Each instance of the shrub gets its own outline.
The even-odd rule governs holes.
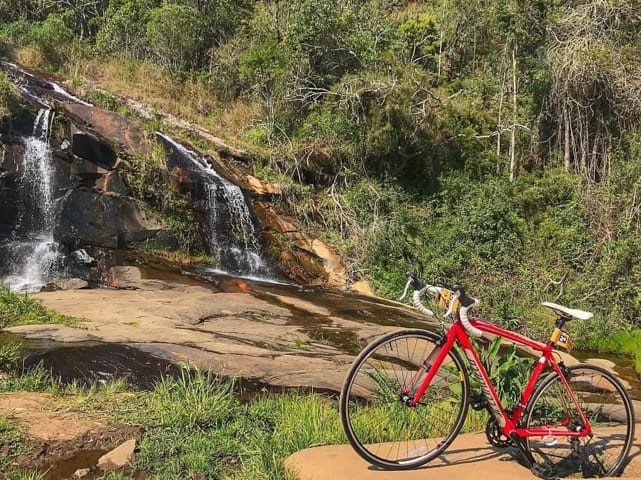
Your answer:
[[[66,25],[63,16],[58,14],[51,14],[42,22],[36,23],[33,27],[30,35],[31,41],[41,53],[50,67],[57,68],[66,60],[66,55],[69,53],[71,45],[75,38],[73,30]]]
[[[11,115],[16,110],[19,103],[19,100],[12,84],[4,72],[0,72],[0,118]]]

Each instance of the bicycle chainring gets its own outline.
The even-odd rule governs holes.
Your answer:
[[[514,445],[510,438],[503,434],[502,429],[493,417],[490,417],[486,425],[485,432],[487,438],[490,444],[495,447],[500,448],[506,448]]]

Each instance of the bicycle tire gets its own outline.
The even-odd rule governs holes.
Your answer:
[[[360,456],[371,464],[390,470],[402,470],[416,468],[434,459],[448,447],[462,428],[469,406],[469,379],[467,371],[457,350],[451,349],[435,376],[418,405],[410,406],[400,398],[402,388],[418,371],[433,350],[438,346],[442,336],[425,330],[402,330],[381,337],[365,348],[355,360],[347,375],[342,388],[340,400],[340,415],[344,430],[351,445]],[[414,390],[419,386],[425,374],[425,368],[413,384]]]
[[[527,444],[540,470],[552,477],[592,478],[619,475],[625,467],[634,436],[635,420],[631,399],[619,379],[610,371],[594,365],[581,364],[565,368],[563,372],[580,406],[591,425],[592,434],[584,437],[528,437]],[[526,428],[554,428],[558,430],[563,422],[565,428],[577,430],[583,427],[579,414],[558,374],[553,373],[536,388],[524,415]]]

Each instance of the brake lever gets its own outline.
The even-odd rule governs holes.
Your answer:
[[[399,299],[399,301],[403,300],[406,296],[409,290],[409,288],[413,281],[411,278],[409,278],[406,284],[402,295]]]

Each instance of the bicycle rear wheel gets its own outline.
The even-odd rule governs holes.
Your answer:
[[[624,387],[614,374],[600,367],[582,364],[567,368],[564,373],[573,392],[592,429],[592,434],[584,437],[531,437],[527,439],[529,448],[541,471],[547,476],[560,477],[589,478],[619,475],[625,466],[634,436],[635,419],[631,401]],[[578,432],[585,426],[559,375],[554,374],[543,381],[533,394],[525,415],[527,428],[548,428],[558,430],[564,428]]]
[[[450,351],[417,405],[409,406],[402,397],[404,393],[412,397],[427,373],[425,362],[438,347],[441,336],[422,330],[403,330],[382,337],[365,348],[357,358],[348,373],[341,392],[340,405],[341,420],[346,434],[352,446],[360,456],[370,463],[388,469],[411,469],[426,463],[435,458],[447,448],[460,430],[465,420],[469,404],[469,385],[468,376],[460,357],[456,351]]]

